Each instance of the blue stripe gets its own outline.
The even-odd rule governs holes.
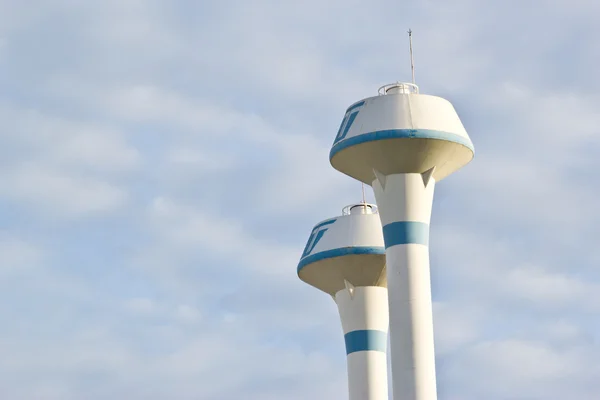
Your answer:
[[[383,228],[383,235],[386,249],[394,245],[407,244],[417,244],[428,245],[429,241],[429,225],[423,222],[405,221],[400,221],[387,224]]]
[[[329,157],[332,159],[334,155],[346,148],[363,143],[387,139],[406,138],[431,139],[444,140],[460,144],[468,148],[474,152],[474,147],[470,139],[461,136],[453,133],[441,131],[422,129],[394,129],[392,130],[385,130],[365,133],[336,142],[331,149]]]
[[[345,138],[354,121],[358,114],[358,112],[356,112],[349,115],[348,122],[347,122],[342,134],[340,135],[338,140],[341,140]]]
[[[361,101],[353,105],[346,110],[346,114],[347,114],[353,110],[365,104],[365,101]]]
[[[314,248],[317,244],[322,238],[325,233],[328,229],[319,229],[323,227],[335,223],[337,219],[333,218],[334,219],[327,220],[320,223],[314,227],[308,240],[301,257],[302,258],[311,253]]]
[[[349,354],[361,351],[375,351],[386,352],[387,342],[387,332],[376,330],[355,330],[357,331],[348,332],[345,336],[346,353]]]
[[[333,223],[336,222],[337,218],[331,218],[331,219],[323,221],[316,225],[313,229],[313,231],[314,231],[322,227]]]
[[[351,247],[339,248],[325,251],[313,254],[305,257],[301,259],[298,265],[297,270],[298,274],[302,268],[307,265],[312,263],[326,259],[349,255],[367,255],[371,254],[378,255],[385,255],[385,247],[368,247],[364,246],[362,247]]]

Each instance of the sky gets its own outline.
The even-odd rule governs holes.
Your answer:
[[[406,30],[413,29],[417,83],[423,93],[442,96],[454,104],[475,146],[474,161],[436,186],[430,243],[439,400],[593,400],[600,390],[600,274],[599,181],[593,172],[599,168],[600,82],[596,73],[600,54],[600,3],[593,0],[554,0],[486,2],[473,0],[373,1],[284,1],[32,0],[24,2],[0,0],[0,355],[0,398],[15,400],[97,400],[346,399],[347,391],[344,343],[336,306],[330,297],[301,282],[296,275],[297,262],[314,223],[340,214],[342,206],[361,200],[361,185],[331,168],[327,155],[347,106],[375,94],[379,85],[411,79]]]

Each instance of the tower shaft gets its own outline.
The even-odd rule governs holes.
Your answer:
[[[434,343],[428,242],[429,242],[429,227],[435,182],[431,174],[405,173],[385,176],[378,174],[373,186],[382,224],[386,250],[387,280],[389,292],[390,335],[394,400],[437,400],[436,387]]]
[[[386,350],[389,321],[388,316],[388,293],[386,287],[370,286],[341,289],[334,295],[338,307],[344,333],[346,348],[349,396],[349,400],[388,400],[387,369]]]

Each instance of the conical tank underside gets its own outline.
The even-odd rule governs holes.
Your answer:
[[[346,287],[345,280],[354,286],[375,286],[386,287],[387,285],[385,266],[385,254],[372,254],[354,255],[352,254],[323,259],[306,265],[297,272],[301,280],[331,295]]]

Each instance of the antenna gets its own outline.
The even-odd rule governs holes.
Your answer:
[[[413,56],[412,37],[412,31],[413,30],[409,29],[408,34],[409,38],[410,58],[411,66],[412,80],[413,86],[415,83],[415,77],[414,60]]]
[[[365,190],[365,184],[362,182],[361,181],[362,187],[362,203],[366,205]]]

